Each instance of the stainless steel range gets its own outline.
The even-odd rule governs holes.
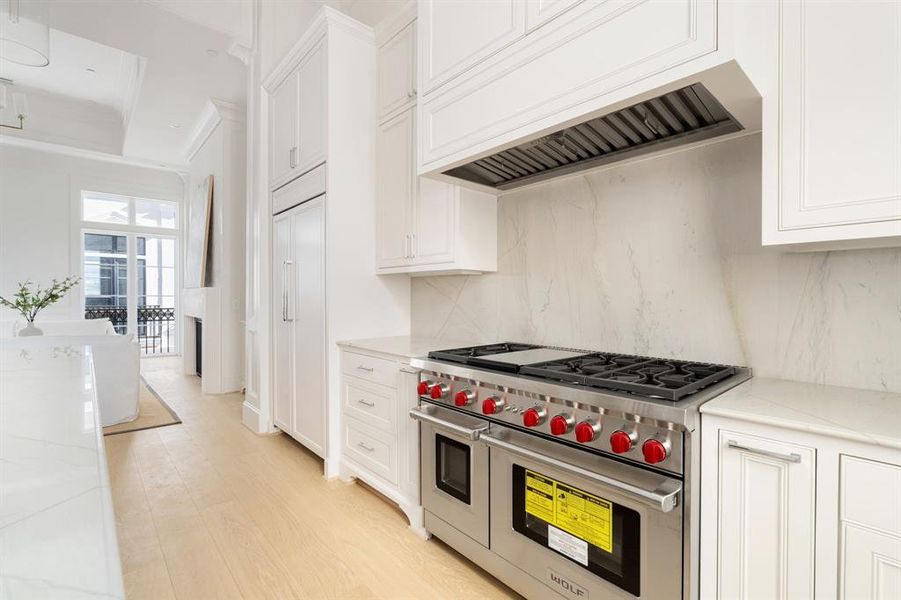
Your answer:
[[[422,372],[419,386],[420,404],[410,415],[421,422],[421,491],[427,529],[528,598],[631,599],[697,598],[698,556],[699,405],[751,377],[747,368],[511,343],[439,350],[413,362]]]

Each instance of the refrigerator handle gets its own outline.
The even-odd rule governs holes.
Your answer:
[[[282,264],[282,312],[282,318],[283,322],[287,322],[287,260],[284,260]]]
[[[289,322],[293,322],[295,318],[291,317],[290,304],[291,295],[288,290],[289,290],[289,284],[292,292],[293,292],[293,282],[296,278],[288,276],[288,268],[289,266],[293,267],[294,261],[289,259],[289,260],[284,261],[285,285],[284,290],[284,321]],[[293,274],[293,268],[292,270],[292,276]]]

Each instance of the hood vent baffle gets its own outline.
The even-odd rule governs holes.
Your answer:
[[[558,131],[447,171],[447,175],[502,190],[508,190],[554,177],[600,166],[644,154],[740,131],[743,127],[702,84],[698,83]]]

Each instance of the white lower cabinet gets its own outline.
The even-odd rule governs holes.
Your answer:
[[[785,440],[746,434],[720,429],[719,434],[718,513],[717,517],[720,541],[719,569],[716,575],[721,598],[749,599],[810,598],[813,592],[814,554],[815,450],[789,443]]]
[[[840,459],[840,497],[839,562],[842,578],[839,583],[839,598],[850,600],[864,598],[877,600],[901,598],[901,466],[844,455]]]
[[[702,415],[701,577],[700,597],[727,600],[869,599],[901,597],[901,476],[901,451],[826,436],[726,418]]]
[[[419,499],[419,460],[418,425],[408,417],[409,410],[419,402],[416,388],[419,373],[402,359],[355,351],[341,350],[342,440],[341,477],[346,480],[359,479],[397,504],[407,515],[412,530],[420,536],[428,536],[422,526],[422,512]]]

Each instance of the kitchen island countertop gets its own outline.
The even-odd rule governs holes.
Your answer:
[[[81,345],[63,346],[37,344],[29,340],[3,340],[0,344],[0,598],[125,598],[108,476],[90,347]]]

